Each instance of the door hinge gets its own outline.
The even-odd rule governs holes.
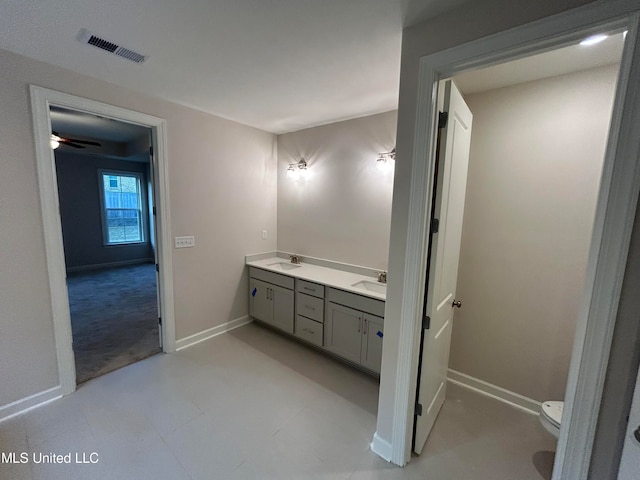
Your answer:
[[[430,317],[426,315],[423,316],[422,324],[422,328],[425,330],[431,329],[430,328]]]
[[[153,146],[150,146],[149,148],[149,152],[150,156],[153,156],[154,152],[153,150]]]
[[[159,264],[156,264],[155,266],[156,272],[159,272]]]
[[[423,413],[423,409],[422,404],[418,403],[416,403],[415,408],[415,415],[420,416],[422,416]]]
[[[163,318],[159,317],[159,325],[162,325],[162,319]]]
[[[438,123],[438,127],[439,129],[444,128],[447,126],[448,118],[448,112],[439,112]]]
[[[435,218],[432,218],[431,225],[431,233],[433,234],[438,233],[439,229],[439,219]]]
[[[154,215],[155,217],[156,213],[156,207],[154,207],[156,206],[152,207],[152,215]]]

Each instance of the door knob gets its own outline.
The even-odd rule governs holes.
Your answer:
[[[638,426],[638,427],[634,432],[634,436],[637,441],[640,442],[640,426]]]
[[[452,303],[452,307],[454,307],[461,308],[462,304],[463,303],[459,300],[455,300],[455,298]]]

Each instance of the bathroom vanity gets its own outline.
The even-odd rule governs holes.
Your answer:
[[[314,264],[312,259],[305,259],[304,263],[294,264],[284,257],[257,255],[247,257],[246,263],[249,267],[249,311],[252,318],[280,330],[305,343],[320,349],[349,363],[373,373],[379,374],[381,365],[386,285],[376,281],[375,270],[319,260]]]

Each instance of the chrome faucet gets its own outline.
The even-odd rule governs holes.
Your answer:
[[[387,282],[387,272],[385,271],[380,271],[382,272],[378,272],[378,282],[381,283],[386,284]]]
[[[294,254],[290,255],[289,256],[292,264],[300,264],[300,259],[298,255]]]

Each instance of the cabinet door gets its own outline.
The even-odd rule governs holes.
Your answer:
[[[273,312],[273,316],[271,324],[291,334],[294,334],[294,291],[274,285],[269,285],[272,291]]]
[[[250,288],[249,292],[250,298],[250,315],[254,318],[265,322],[272,323],[273,321],[273,303],[271,299],[271,285],[256,279],[250,278]]]
[[[351,361],[356,363],[360,363],[361,345],[361,336],[363,317],[363,313],[359,311],[330,302],[327,302],[325,311],[324,346],[326,349]]]
[[[375,372],[380,373],[382,354],[383,332],[383,318],[368,314],[363,314],[362,344],[361,365]]]

